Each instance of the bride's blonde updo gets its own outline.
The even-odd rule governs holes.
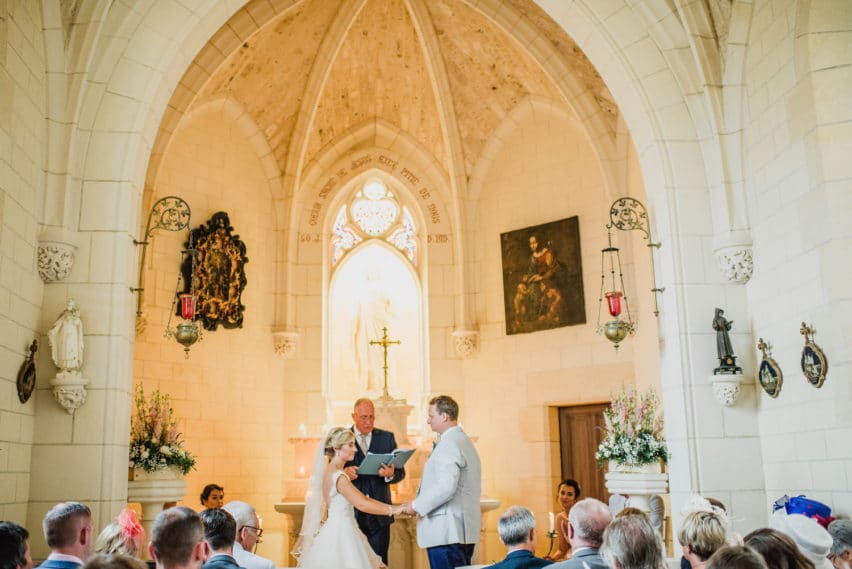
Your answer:
[[[324,443],[324,454],[329,457],[333,457],[337,449],[350,442],[354,441],[354,433],[350,430],[344,427],[335,427],[329,431]]]

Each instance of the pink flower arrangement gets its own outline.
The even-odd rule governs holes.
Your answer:
[[[656,393],[651,389],[644,394],[639,393],[633,386],[629,386],[612,399],[610,407],[604,411],[605,436],[596,453],[596,458],[601,466],[608,461],[631,465],[640,465],[652,463],[660,460],[666,462],[668,458],[668,453],[664,439],[662,417],[657,414],[659,403]]]

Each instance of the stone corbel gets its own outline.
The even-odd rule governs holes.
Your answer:
[[[452,333],[454,348],[458,357],[464,359],[472,356],[476,354],[478,350],[478,345],[479,333],[475,331],[463,329],[458,329]]]
[[[282,330],[273,332],[273,344],[275,354],[284,359],[291,359],[295,357],[297,353],[300,334],[294,331]]]
[[[58,373],[56,377],[51,380],[50,383],[54,397],[58,404],[70,414],[74,414],[76,410],[84,404],[87,398],[87,392],[86,387],[89,383],[88,379],[84,378],[78,370],[63,370]]]
[[[714,397],[720,405],[728,407],[735,405],[739,397],[741,390],[741,386],[745,381],[745,377],[741,374],[719,374],[710,376]]]
[[[715,251],[717,262],[720,270],[725,278],[729,281],[738,284],[744,284],[749,281],[753,273],[753,264],[752,247],[749,245],[739,245],[720,248]]]
[[[67,278],[74,264],[76,247],[70,233],[66,230],[54,228],[45,229],[39,238],[37,253],[38,257],[38,272],[43,282],[47,284],[57,282]]]

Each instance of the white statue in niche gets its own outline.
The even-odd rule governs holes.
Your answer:
[[[83,359],[83,328],[79,312],[73,299],[68,299],[66,307],[48,333],[48,337],[51,348],[51,357],[57,367],[64,371],[78,370],[82,367]]]
[[[418,282],[406,259],[388,247],[377,244],[369,244],[347,255],[334,270],[329,289],[328,371],[325,395],[329,400],[329,422],[342,424],[351,420],[352,402],[359,397],[379,397],[383,391],[382,348],[368,343],[382,338],[382,327],[387,326],[389,339],[403,342],[388,348],[388,394],[395,399],[403,398],[416,405],[429,392],[425,377],[421,332],[423,316]],[[422,425],[422,416],[410,417],[411,425]]]
[[[80,374],[83,363],[84,339],[83,326],[79,311],[73,299],[68,299],[65,309],[58,318],[47,334],[51,349],[51,357],[54,363],[60,370],[50,382],[55,399],[69,414],[73,414],[80,406],[84,404],[87,397],[86,387],[89,381]]]
[[[365,279],[363,293],[355,308],[353,338],[354,363],[359,385],[370,394],[381,394],[384,386],[383,355],[381,348],[369,343],[381,339],[384,327],[389,328],[389,334],[393,334],[395,317],[391,298],[383,291],[378,277],[370,272]],[[396,361],[391,348],[388,357],[390,366]]]

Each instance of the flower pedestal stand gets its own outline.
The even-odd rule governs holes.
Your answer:
[[[668,494],[668,474],[662,471],[662,466],[659,462],[638,466],[609,462],[609,470],[605,475],[606,487],[610,493],[624,495],[629,497],[629,505],[650,513],[650,507],[649,498],[653,495]]]
[[[152,523],[158,514],[163,511],[165,503],[174,502],[183,499],[186,493],[186,484],[183,473],[178,468],[169,468],[150,472],[137,468],[130,470],[128,485],[128,503],[141,503],[142,513],[141,522],[146,534],[146,539],[150,539]],[[148,558],[147,541],[140,552],[140,556],[144,559]]]

